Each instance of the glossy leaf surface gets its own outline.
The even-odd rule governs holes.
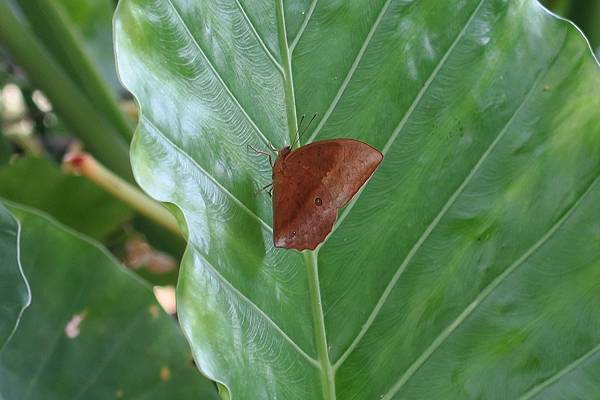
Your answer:
[[[30,292],[19,261],[19,252],[18,248],[19,236],[19,226],[17,221],[9,211],[0,203],[0,353],[16,328],[22,315],[30,300]]]
[[[0,399],[121,399],[133,398],[156,399],[217,399],[215,386],[200,375],[191,362],[191,355],[183,337],[173,320],[161,310],[150,289],[120,266],[105,250],[55,222],[29,209],[11,207],[22,226],[20,245],[23,270],[31,286],[32,302],[0,357]]]
[[[600,289],[600,185],[597,180],[600,170],[600,70],[581,34],[571,25],[554,17],[532,0],[393,1],[121,0],[115,21],[117,60],[122,80],[138,99],[143,112],[131,153],[136,179],[154,198],[176,204],[183,211],[189,232],[189,245],[178,287],[180,321],[203,371],[228,387],[231,399],[281,399],[595,398],[600,388]],[[295,136],[297,115],[320,115],[304,141],[348,137],[367,142],[385,153],[384,161],[365,188],[341,214],[333,231],[316,253],[273,249],[270,198],[254,194],[271,179],[269,163],[245,147],[265,148],[267,140],[281,148]]]

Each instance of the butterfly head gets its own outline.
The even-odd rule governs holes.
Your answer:
[[[273,169],[273,180],[275,180],[275,175],[282,172],[284,168],[284,162],[285,158],[289,155],[291,151],[291,146],[287,146],[277,150],[277,156],[275,162],[272,167]]]
[[[281,158],[282,159],[286,157],[291,151],[291,147],[289,146],[287,146],[282,148],[277,151],[277,158]]]

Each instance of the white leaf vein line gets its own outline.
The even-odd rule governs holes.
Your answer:
[[[589,351],[547,379],[534,387],[519,398],[519,400],[528,400],[536,396],[545,389],[556,382],[569,373],[573,371],[592,357],[597,353],[600,352],[600,344],[598,344]]]
[[[561,45],[558,49],[552,60],[538,75],[530,88],[523,98],[520,103],[502,129],[483,154],[460,185],[450,197],[439,212],[413,246],[401,264],[388,285],[359,333],[348,348],[342,355],[335,365],[336,368],[340,366],[362,339],[374,321],[403,272],[412,259],[443,217],[463,191],[475,175],[496,146],[504,136],[537,87],[539,83],[556,60],[564,43],[565,36]],[[479,6],[485,1],[483,0]]]
[[[215,266],[207,259],[201,250],[194,245],[194,248],[197,254],[201,257],[212,272],[226,287],[254,309],[275,331],[303,357],[313,366],[317,368],[320,368],[319,362],[310,356],[301,348],[259,307],[244,294],[241,292],[219,272]]]
[[[290,46],[290,54],[292,54],[296,46],[304,32],[313,14],[315,9],[318,2],[318,0],[313,0],[310,6],[306,16],[304,19],[302,24],[296,36],[292,42]]]
[[[497,277],[487,286],[479,294],[451,324],[445,329],[407,370],[381,400],[391,399],[425,362],[445,341],[479,306],[499,285],[532,255],[548,241],[569,218],[592,190],[598,181],[598,175],[583,193],[579,197],[570,208],[540,239],[527,249],[523,255],[512,264],[501,274]]]
[[[443,67],[455,48],[462,39],[481,8],[486,1],[487,0],[481,0],[470,16],[466,23],[440,61],[437,65],[428,79],[409,108],[406,114],[392,134],[390,138],[382,150],[385,155],[389,149],[399,135],[402,130],[413,113],[437,76],[442,67]]]
[[[387,0],[382,7],[379,13],[359,51],[350,69],[327,110],[306,143],[311,143],[316,137],[334,111],[344,93],[353,77],[369,45],[391,2],[391,0]]]
[[[81,398],[93,385],[97,380],[100,375],[105,371],[108,366],[110,362],[117,352],[118,349],[124,342],[128,337],[133,328],[141,321],[144,314],[140,312],[128,325],[119,337],[119,338],[112,343],[111,348],[106,354],[104,358],[101,362],[98,369],[90,378],[73,398],[73,400],[77,400]]]
[[[259,34],[254,24],[253,24],[239,0],[234,0],[239,9],[247,23],[251,29],[255,37],[268,57],[274,65],[278,70],[283,77],[284,74],[283,67],[279,63],[268,48],[262,38]]]
[[[500,140],[505,134],[516,118],[532,94],[542,78],[554,63],[558,57],[566,39],[566,35],[558,48],[551,62],[539,73],[531,87],[521,101],[520,105],[516,108],[512,115],[490,146],[484,153],[462,183],[451,196],[434,219],[414,245],[394,275],[392,280],[385,290],[365,324],[355,339],[341,357],[336,364],[337,368],[344,361],[369,329],[393,288],[406,267],[445,214],[465,188]],[[486,0],[482,0],[468,22],[467,25],[477,13],[478,9]]]
[[[458,188],[454,192],[447,201],[413,246],[397,270],[359,333],[353,342],[336,363],[336,367],[341,365],[362,339],[372,324],[407,266],[447,212],[467,186],[491,153],[504,136],[520,111],[533,91],[533,89],[539,81],[539,76],[536,83],[524,98],[520,105],[515,111],[507,123],[485,151]]]
[[[272,227],[251,210],[240,200],[236,197],[215,178],[207,171],[193,158],[165,135],[162,130],[155,125],[149,118],[142,114],[141,120],[145,121],[149,127],[171,146],[180,154],[191,162],[211,181],[225,194],[229,197],[242,209],[250,216],[262,225],[266,229],[270,232],[273,232]]]
[[[402,130],[424,96],[442,67],[450,56],[455,48],[462,38],[478,12],[486,0],[481,0],[470,16],[466,23],[444,55],[440,60],[425,83],[398,125],[394,130],[382,150],[382,154],[386,155],[389,149],[399,135]],[[337,220],[329,236],[333,235],[338,228],[339,228],[360,197],[366,185],[354,196],[354,197]]]
[[[225,91],[247,120],[263,141],[266,144],[270,143],[268,139],[249,115],[239,102],[212,63],[192,33],[183,19],[181,14],[174,4],[172,0],[165,0],[167,4],[171,7],[174,13],[177,17],[186,33],[194,44],[198,51],[206,61],[210,69],[221,84]]]

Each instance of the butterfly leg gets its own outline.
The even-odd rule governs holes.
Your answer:
[[[273,167],[272,156],[271,154],[263,151],[258,150],[253,147],[249,144],[247,144],[247,148],[252,150],[258,155],[262,155],[267,157],[269,161],[270,166]],[[269,147],[273,145],[269,143]]]
[[[258,155],[261,155],[270,156],[270,154],[266,152],[259,150],[255,149],[254,147],[249,144],[247,144],[247,149],[249,149],[253,151]]]
[[[268,142],[268,146],[271,151],[275,154],[277,154],[278,150],[271,142]]]
[[[269,183],[271,184],[266,185],[263,187],[258,189],[255,193],[255,195],[257,195],[263,191],[268,188],[270,188],[270,190],[268,192],[270,196],[272,195],[272,191],[273,183]]]

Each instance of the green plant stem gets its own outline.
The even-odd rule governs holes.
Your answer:
[[[46,94],[63,121],[81,138],[87,148],[92,152],[104,163],[123,178],[133,182],[133,177],[129,163],[128,144],[109,122],[105,120],[60,67],[32,33],[19,19],[5,1],[0,0],[0,40],[9,50],[16,60],[28,73],[30,80]]]
[[[314,251],[304,251],[303,254],[307,272],[313,320],[313,324],[315,333],[315,344],[317,348],[318,358],[321,371],[321,379],[323,395],[323,399],[330,400],[336,399],[334,373],[332,365],[329,358],[323,311],[322,306],[318,273],[317,253]]]
[[[286,105],[288,128],[288,133],[290,140],[290,144],[295,144],[297,148],[300,144],[296,142],[295,137],[298,131],[295,98],[291,65],[290,53],[287,41],[287,37],[285,19],[283,7],[283,0],[275,0],[276,11],[278,24],[277,23],[280,49],[284,72],[284,90]]]
[[[68,171],[76,173],[85,177],[146,217],[174,233],[182,237],[183,235],[174,216],[165,208],[159,203],[150,198],[136,187],[123,180],[106,168],[89,154],[82,152],[73,152],[65,155],[63,162],[64,167]]]
[[[97,106],[112,124],[118,133],[128,142],[132,136],[132,128],[120,109],[117,100],[109,87],[89,57],[78,33],[71,21],[66,15],[61,2],[45,0],[37,0],[33,2],[29,0],[18,0],[21,7],[29,21],[34,32],[46,48],[69,74],[78,85],[89,101]]]

